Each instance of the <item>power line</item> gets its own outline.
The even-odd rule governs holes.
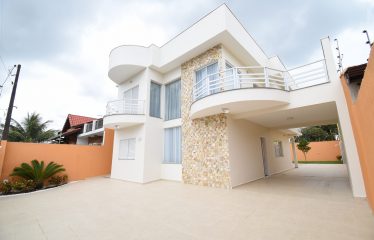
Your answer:
[[[2,64],[2,65],[7,72],[7,68],[5,63],[2,57],[1,56],[0,54],[0,60]]]
[[[8,74],[4,81],[3,82],[0,86],[1,90],[0,88],[0,96],[2,95],[3,91],[4,88],[6,83],[10,76],[12,76],[12,73],[16,66],[15,64],[12,69],[8,70]]]

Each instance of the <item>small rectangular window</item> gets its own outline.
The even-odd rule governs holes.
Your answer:
[[[166,85],[165,88],[165,120],[169,120],[176,119],[181,117],[181,80],[178,80],[173,82]]]
[[[282,157],[284,156],[283,153],[282,141],[276,140],[274,142],[273,140],[274,149],[275,157]]]
[[[165,129],[164,146],[164,159],[163,163],[170,164],[180,164],[181,162],[181,127],[176,127],[172,128],[169,128]]]
[[[149,114],[150,116],[160,118],[160,103],[161,85],[151,82],[150,93],[150,112]]]
[[[129,138],[131,139],[126,139],[120,140],[119,147],[119,155],[118,159],[121,160],[134,160],[135,158],[135,149],[136,139],[134,138]]]

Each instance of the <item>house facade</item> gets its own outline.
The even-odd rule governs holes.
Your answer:
[[[143,183],[161,179],[165,179],[206,186],[230,188],[293,168],[292,155],[288,145],[295,133],[292,128],[315,125],[332,124],[339,124],[344,144],[343,155],[348,168],[354,196],[365,196],[359,160],[343,91],[337,75],[329,38],[323,38],[321,42],[324,58],[319,61],[293,69],[286,69],[278,57],[268,57],[241,24],[226,5],[222,5],[162,46],[151,45],[147,47],[130,45],[125,45],[114,48],[110,53],[108,74],[111,80],[118,84],[118,99],[108,103],[103,127],[115,129],[111,177],[131,181]]]
[[[68,114],[66,120],[62,129],[57,136],[50,140],[54,143],[63,144],[93,145],[102,145],[103,141],[104,130],[103,125],[103,118],[98,119],[89,117],[72,114]]]

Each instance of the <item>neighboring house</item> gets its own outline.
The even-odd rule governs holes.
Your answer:
[[[62,130],[53,140],[54,143],[68,144],[91,145],[101,145],[103,141],[103,135],[104,131],[103,124],[103,118],[99,119],[83,116],[68,114],[68,115]]]
[[[233,14],[226,5],[222,5],[204,17],[187,29],[160,47],[153,45],[148,47],[125,45],[114,48],[110,53],[108,74],[111,80],[118,84],[118,100],[109,102],[104,120],[104,127],[115,129],[111,177],[131,181],[143,183],[161,179],[167,179],[207,186],[230,188],[293,168],[289,144],[289,139],[296,134],[288,129],[307,126],[339,123],[345,142],[346,157],[354,196],[366,196],[355,143],[342,88],[336,70],[329,37],[321,40],[324,59],[293,69],[286,69],[278,57],[268,57]]]

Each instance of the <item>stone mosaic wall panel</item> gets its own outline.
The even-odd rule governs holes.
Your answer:
[[[224,61],[222,57],[222,46],[218,45],[210,49],[204,53],[182,64],[181,78],[182,86],[182,104],[181,108],[182,114],[182,163],[183,167],[182,171],[183,181],[186,183],[214,187],[227,188],[231,188],[230,178],[228,140],[227,119],[224,113],[199,119],[191,120],[189,116],[190,112],[190,107],[192,103],[192,92],[195,76],[195,71],[200,68],[218,61],[220,70],[224,70]]]

